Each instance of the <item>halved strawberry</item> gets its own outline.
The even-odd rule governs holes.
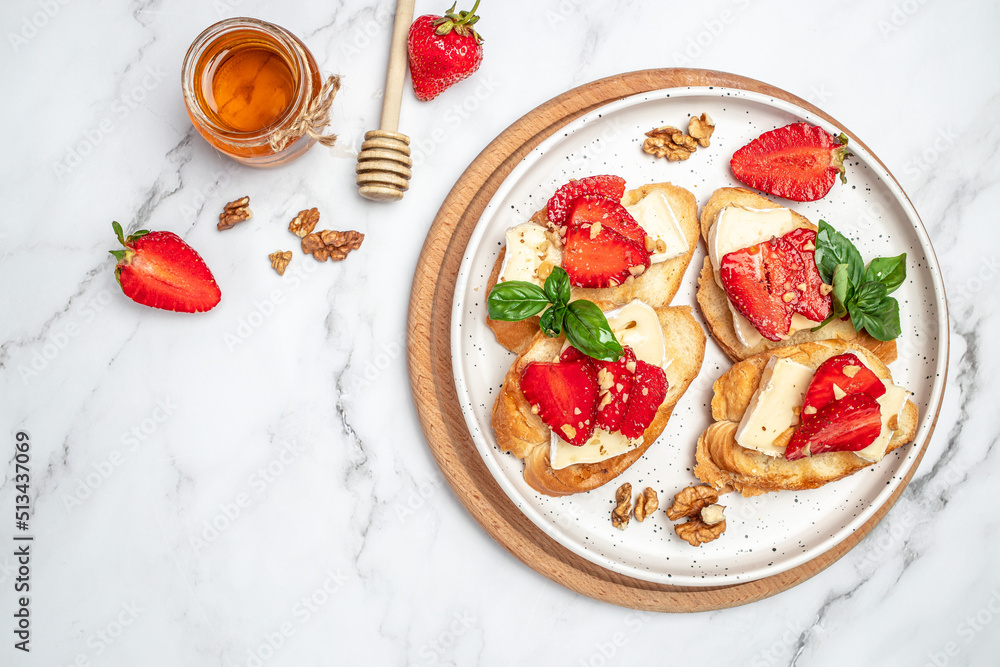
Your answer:
[[[572,285],[591,288],[603,288],[616,286],[624,283],[631,276],[641,275],[650,265],[650,257],[643,244],[639,244],[608,228],[602,228],[594,235],[593,227],[585,228],[577,226],[569,226],[564,242],[563,265],[569,276]]]
[[[522,373],[520,387],[529,403],[543,421],[566,442],[578,446],[585,444],[596,428],[596,411],[598,388],[596,373],[592,364],[583,360],[566,362],[533,362],[527,365]]]
[[[567,224],[571,226],[579,226],[600,224],[602,228],[609,228],[640,245],[645,250],[645,242],[646,232],[619,202],[606,197],[590,196],[584,196],[577,199],[572,205]]]
[[[723,255],[720,266],[720,276],[723,288],[736,310],[750,321],[753,326],[768,340],[779,341],[788,334],[791,324],[792,312],[788,302],[783,300],[784,289],[772,294],[769,284],[766,258],[773,253],[764,248],[778,239],[771,242],[759,244]],[[781,272],[771,268],[774,277],[781,278]]]
[[[735,177],[746,185],[774,195],[797,201],[814,201],[823,197],[830,191],[838,175],[845,181],[843,160],[849,155],[846,149],[847,139],[845,135],[835,137],[821,128],[800,122],[764,133],[735,152],[731,160],[731,168]]]
[[[797,249],[803,262],[803,281],[797,285],[799,297],[793,308],[794,311],[813,321],[823,321],[829,316],[832,310],[832,299],[829,293],[824,294],[822,290],[824,284],[815,262],[816,231],[805,228],[799,228],[787,234],[783,237]]]
[[[815,418],[823,407],[838,399],[833,386],[839,387],[842,392],[841,396],[862,393],[876,399],[886,392],[885,386],[879,377],[861,362],[854,353],[845,353],[830,358],[821,363],[817,369],[806,391],[801,417],[804,422]]]
[[[563,225],[569,216],[572,203],[580,197],[588,195],[604,196],[619,203],[625,191],[625,182],[622,177],[611,175],[598,175],[586,177],[582,179],[573,179],[559,188],[547,203],[547,214],[549,221],[558,226]]]
[[[627,410],[627,406],[633,387],[637,362],[633,349],[624,345],[622,356],[615,362],[595,360],[599,390],[597,408],[597,426],[609,432],[619,430]]]
[[[150,232],[143,230],[124,238],[121,226],[115,221],[112,227],[125,250],[109,251],[118,261],[115,268],[115,276],[126,296],[143,305],[178,312],[202,312],[213,309],[221,300],[221,292],[211,272],[199,254],[174,233],[162,231]]]
[[[826,404],[810,420],[805,421],[796,428],[786,449],[785,458],[790,461],[829,452],[842,451],[857,451],[865,448],[877,438],[881,431],[880,407],[876,400],[866,393],[855,393]]]
[[[641,437],[653,420],[666,395],[668,384],[665,373],[662,368],[653,365],[640,360],[636,364],[633,386],[626,405],[626,410],[618,430],[627,437],[633,439]]]

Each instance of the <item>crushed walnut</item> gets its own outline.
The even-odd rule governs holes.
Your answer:
[[[679,519],[696,515],[702,508],[717,502],[719,498],[718,491],[710,486],[702,485],[696,485],[684,489],[675,495],[672,505],[666,509],[667,517],[674,522]]]
[[[691,137],[696,140],[701,147],[708,147],[710,144],[710,140],[715,128],[715,124],[712,118],[706,113],[702,113],[700,117],[693,116],[689,122],[688,131]]]
[[[249,208],[249,196],[245,196],[226,204],[223,211],[219,216],[219,221],[216,228],[220,231],[229,229],[237,224],[246,220],[252,217],[252,212]]]
[[[650,487],[646,487],[642,493],[638,495],[635,502],[634,515],[639,522],[642,522],[658,508],[658,497],[656,491]]]
[[[292,251],[277,251],[269,255],[272,268],[282,277],[286,269],[292,258]]]
[[[324,230],[324,231],[311,233],[303,237],[301,245],[302,251],[307,254],[312,254],[315,259],[319,261],[333,260],[338,261],[345,259],[350,252],[360,247],[364,239],[364,234],[356,231],[345,231]]]
[[[316,207],[300,211],[289,223],[288,227],[289,231],[302,238],[313,232],[321,215]]]
[[[724,519],[714,524],[707,524],[700,516],[696,516],[683,523],[675,525],[675,531],[680,538],[685,540],[692,546],[696,547],[716,539],[723,534],[726,528],[726,522]]]
[[[624,531],[629,522],[632,506],[631,500],[632,488],[631,484],[626,482],[617,490],[615,495],[616,507],[612,512],[612,523],[614,527]]]

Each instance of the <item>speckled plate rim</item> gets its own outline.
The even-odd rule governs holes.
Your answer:
[[[451,322],[451,349],[457,396],[472,440],[498,485],[521,512],[550,538],[579,556],[606,569],[643,581],[661,584],[701,587],[751,582],[790,570],[816,558],[843,541],[867,522],[889,499],[921,457],[923,446],[932,431],[943,397],[947,374],[949,332],[946,297],[939,265],[928,235],[914,207],[896,180],[880,162],[862,146],[852,143],[852,152],[868,166],[889,190],[912,226],[928,262],[927,266],[937,303],[938,340],[934,379],[927,408],[923,411],[916,436],[903,457],[897,460],[892,482],[881,489],[865,509],[856,515],[839,530],[809,549],[775,561],[774,565],[707,577],[676,574],[666,577],[598,554],[573,539],[531,505],[512,484],[499,466],[493,445],[480,436],[461,363],[455,362],[461,356],[460,315],[472,269],[473,253],[466,252],[455,283]],[[699,96],[736,97],[777,109],[839,134],[843,130],[796,104],[754,91],[716,86],[691,86],[638,93],[597,107],[570,122],[542,141],[510,172],[491,197],[465,247],[478,247],[500,205],[522,175],[544,155],[583,127],[602,122],[600,117],[637,105],[663,99]]]

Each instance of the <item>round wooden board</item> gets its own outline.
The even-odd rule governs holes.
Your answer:
[[[429,231],[416,268],[409,305],[407,348],[411,388],[418,414],[431,451],[457,497],[487,532],[518,559],[553,581],[592,598],[635,609],[670,612],[704,611],[735,606],[769,597],[810,578],[840,558],[870,532],[897,500],[917,468],[939,414],[934,413],[933,422],[915,463],[890,498],[867,523],[838,545],[797,568],[759,580],[717,587],[686,587],[651,583],[609,571],[569,551],[548,536],[519,511],[496,482],[475,447],[459,405],[452,373],[450,329],[455,282],[467,243],[487,203],[513,168],[540,142],[571,121],[600,106],[631,95],[666,88],[700,86],[740,88],[780,98],[807,109],[840,128],[844,126],[808,102],[775,87],[737,75],[698,69],[657,69],[625,73],[583,85],[546,102],[515,122],[486,147],[464,172],[443,203]],[[851,132],[845,131],[853,141],[863,145]]]

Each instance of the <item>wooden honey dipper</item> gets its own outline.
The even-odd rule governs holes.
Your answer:
[[[414,0],[397,0],[389,61],[383,100],[380,129],[367,132],[358,157],[356,182],[361,196],[374,201],[388,201],[401,199],[408,188],[412,163],[410,156],[409,137],[397,131],[407,63],[407,39],[414,12]]]

